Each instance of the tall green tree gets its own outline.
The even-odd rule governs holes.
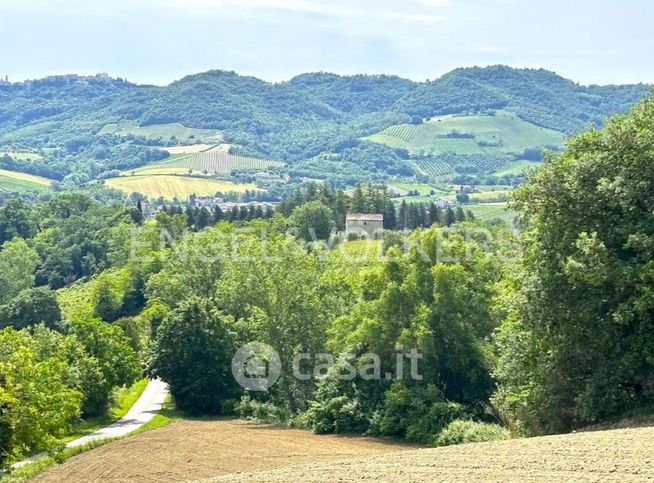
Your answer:
[[[35,272],[39,262],[39,257],[36,251],[30,247],[23,239],[18,238],[4,243],[0,248],[0,290],[0,305],[7,303],[20,292],[25,289],[31,288],[35,282]]]
[[[501,384],[494,399],[504,412],[531,433],[557,432],[600,421],[634,408],[654,402],[654,300],[652,296],[654,275],[654,128],[654,99],[649,98],[634,108],[628,115],[612,118],[602,130],[590,130],[572,139],[564,153],[549,158],[541,169],[516,193],[514,205],[527,225],[523,239],[523,267],[507,286],[506,319],[497,338],[500,354],[496,375]]]
[[[147,372],[152,377],[159,377],[167,383],[178,407],[182,410],[193,414],[220,413],[227,409],[224,405],[225,401],[236,396],[236,384],[231,371],[231,360],[237,349],[234,342],[233,327],[233,320],[217,311],[208,300],[192,297],[173,310],[158,328],[150,352],[150,357],[147,363]]]

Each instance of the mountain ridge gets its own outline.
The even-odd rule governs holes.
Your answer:
[[[41,165],[55,166],[59,178],[78,172],[91,179],[109,170],[130,168],[142,164],[144,158],[158,155],[125,153],[124,139],[99,134],[108,123],[130,122],[141,126],[180,123],[187,127],[219,130],[239,154],[282,160],[289,165],[293,176],[314,176],[318,165],[329,159],[330,170],[349,174],[332,179],[347,184],[359,180],[381,180],[390,173],[408,173],[412,168],[402,160],[404,154],[387,147],[367,147],[362,139],[394,125],[413,123],[432,116],[484,114],[499,109],[510,111],[529,123],[570,135],[592,124],[599,126],[612,114],[625,112],[648,92],[651,86],[640,84],[613,86],[583,86],[544,69],[518,69],[500,66],[458,68],[432,81],[417,82],[394,75],[341,75],[323,72],[299,74],[287,81],[274,83],[224,70],[214,70],[188,75],[166,86],[139,85],[103,74],[92,76],[62,75],[24,83],[0,84],[0,146],[17,145],[31,149],[47,148],[54,152],[40,161]],[[26,165],[24,169],[36,174],[47,174],[40,168]],[[156,146],[156,141],[129,140],[133,144]],[[171,140],[161,138],[158,145],[166,145]]]

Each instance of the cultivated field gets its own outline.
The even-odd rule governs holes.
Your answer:
[[[211,144],[206,144],[194,144],[183,146],[184,145],[172,146],[166,147],[162,149],[168,152],[172,155],[185,154],[193,154],[205,151],[212,149],[215,146]]]
[[[201,196],[213,195],[218,192],[226,193],[231,192],[243,192],[247,190],[256,190],[256,186],[252,184],[238,184],[228,181],[179,175],[180,176],[156,175],[137,175],[135,176],[123,176],[109,179],[105,181],[106,186],[117,189],[127,194],[135,192],[151,197],[157,198],[161,196],[167,199],[177,198],[181,200],[188,198],[192,193]]]
[[[362,437],[319,436],[306,431],[240,421],[202,421],[180,420],[166,427],[112,443],[75,457],[56,467],[51,468],[34,480],[38,482],[69,483],[94,481],[113,482],[176,482],[200,479],[246,471],[263,470],[289,465],[308,464],[372,455],[384,454],[415,448],[410,446]]]
[[[176,154],[167,159],[146,165],[136,169],[124,172],[129,175],[133,172],[138,175],[161,174],[188,173],[191,169],[197,175],[229,174],[235,170],[259,170],[264,171],[271,168],[284,166],[282,162],[251,157],[232,155],[225,150],[211,150],[188,155]]]
[[[191,139],[196,142],[205,142],[214,144],[222,141],[222,134],[219,130],[211,129],[202,129],[186,127],[179,123],[157,124],[146,126],[139,126],[133,123],[125,122],[113,123],[105,125],[98,133],[98,135],[107,134],[143,136],[144,137],[154,139],[159,138],[168,139],[174,136],[181,141],[185,141]]]
[[[52,183],[52,180],[38,176],[17,172],[0,169],[0,192],[18,192],[35,191],[42,192],[47,191]]]
[[[318,435],[305,431],[239,421],[198,421],[180,420],[166,427],[106,445],[73,458],[61,465],[51,468],[33,481],[46,483],[102,481],[111,482],[137,481],[141,482],[220,481],[396,481],[411,482],[434,481],[502,481],[539,482],[652,481],[654,477],[654,427],[648,427],[602,431],[424,449],[367,438]]]
[[[574,434],[486,443],[480,443],[439,448],[399,452],[362,458],[289,466],[267,471],[249,471],[215,478],[208,481],[265,481],[270,482],[301,481],[323,482],[338,481],[362,481],[443,482],[457,481],[468,482],[634,482],[654,480],[654,428],[643,428]]]

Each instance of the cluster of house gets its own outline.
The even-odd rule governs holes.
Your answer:
[[[231,211],[235,207],[239,208],[243,206],[250,208],[250,206],[259,207],[264,211],[269,208],[274,209],[275,202],[258,202],[254,201],[246,202],[235,202],[225,201],[224,198],[208,196],[190,198],[188,206],[195,208],[205,208],[211,211],[214,207],[218,207],[224,212]],[[163,210],[165,205],[152,205],[146,200],[141,200],[140,204],[142,213],[147,216],[154,216]]]

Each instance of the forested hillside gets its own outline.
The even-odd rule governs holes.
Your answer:
[[[406,151],[372,143],[361,139],[396,124],[421,123],[423,118],[447,114],[482,114],[499,109],[511,112],[524,121],[568,135],[590,124],[601,125],[606,116],[625,111],[649,90],[645,85],[615,86],[581,86],[545,70],[514,69],[497,67],[458,69],[436,80],[420,83],[392,76],[340,76],[326,73],[304,74],[282,83],[270,83],[224,71],[212,71],[188,76],[165,87],[137,85],[102,75],[93,77],[59,76],[33,81],[0,84],[0,168],[30,173],[77,185],[115,175],[116,170],[130,169],[167,156],[159,147],[198,140],[133,134],[103,128],[110,124],[125,122],[142,127],[179,123],[188,128],[202,128],[220,131],[234,153],[288,162],[290,175],[329,179],[342,185],[364,180],[380,181],[389,175],[410,176],[417,172]],[[37,152],[39,159],[19,160],[12,152]]]

